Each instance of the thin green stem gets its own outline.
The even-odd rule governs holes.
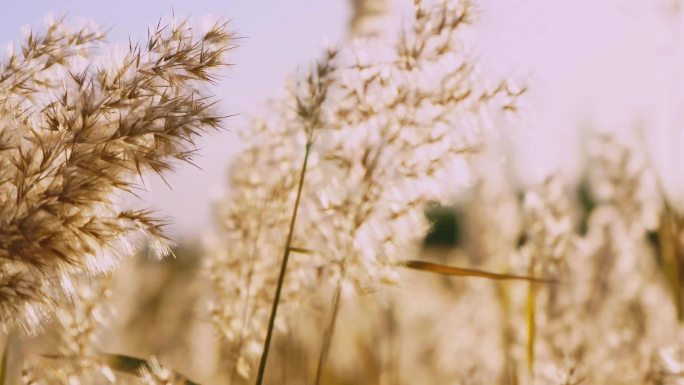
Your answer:
[[[291,248],[295,225],[305,178],[312,141],[307,141],[304,159],[302,165],[298,186],[295,202],[290,222],[288,234],[284,250],[281,267],[278,279],[276,291],[272,306],[267,330],[267,334],[264,343],[263,351],[259,366],[256,384],[262,385],[264,380],[265,369],[267,361],[274,328],[274,325],[283,285]]]

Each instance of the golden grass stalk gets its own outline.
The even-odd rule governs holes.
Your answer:
[[[537,333],[536,312],[537,303],[536,299],[537,293],[535,282],[530,282],[527,290],[525,308],[525,315],[527,335],[526,352],[526,359],[529,378],[534,379],[535,353],[535,345]],[[532,264],[530,268],[530,273],[534,273],[534,264]]]
[[[0,359],[0,385],[5,385],[7,381],[8,373],[9,368],[8,367],[10,347],[10,339],[6,337],[5,345],[2,352],[2,356]]]
[[[684,322],[684,305],[682,296],[681,267],[682,262],[681,259],[683,255],[680,237],[682,233],[681,226],[681,221],[673,210],[667,205],[661,217],[657,235],[658,239],[659,252],[662,259],[662,263],[664,274],[667,280],[672,293],[673,302],[677,311],[677,317],[680,323]]]
[[[338,316],[341,306],[342,285],[344,281],[345,275],[344,271],[343,271],[335,287],[331,307],[331,313],[329,321],[324,330],[322,345],[316,369],[314,384],[319,385],[322,383],[323,373],[329,354],[337,322]]]

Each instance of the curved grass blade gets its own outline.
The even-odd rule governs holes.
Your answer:
[[[411,269],[453,276],[470,277],[475,277],[496,280],[518,280],[530,282],[545,283],[559,283],[554,280],[546,279],[530,276],[495,273],[477,269],[464,268],[423,261],[413,260],[401,261],[399,265]]]
[[[141,370],[150,368],[150,364],[145,360],[134,357],[124,355],[114,354],[107,354],[103,355],[106,359],[105,362],[114,370],[121,372],[135,375],[139,374]]]
[[[118,354],[102,354],[101,356],[105,358],[105,362],[114,370],[134,375],[139,376],[142,370],[147,370],[151,371],[154,369],[154,365],[150,361],[130,356]],[[178,373],[179,372],[174,372],[175,384],[188,385],[200,385],[200,384],[192,381],[185,376]]]
[[[311,255],[315,255],[316,253],[316,251],[315,250],[297,247],[289,247],[290,252],[302,254]]]
[[[156,366],[152,361],[126,355],[118,354],[100,354],[93,357],[95,358],[99,358],[101,362],[107,365],[113,370],[139,377],[144,370],[153,371]],[[185,385],[202,385],[189,379],[185,376],[174,371],[173,376],[175,381],[174,384]],[[42,357],[50,359],[70,359],[71,357],[60,355],[43,354]]]

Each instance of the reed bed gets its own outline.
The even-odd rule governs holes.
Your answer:
[[[317,60],[292,74],[283,98],[272,100],[237,134],[242,146],[228,169],[228,193],[213,203],[215,226],[176,246],[164,232],[165,219],[151,210],[127,207],[122,196],[135,193],[145,172],[166,175],[177,162],[190,162],[198,136],[223,126],[210,86],[218,82],[236,38],[224,22],[197,28],[188,20],[156,24],[145,42],[130,45],[120,59],[105,58],[104,32],[96,29],[71,29],[63,20],[51,21],[40,34],[32,32],[1,62],[0,75],[0,324],[4,334],[0,384],[386,384],[681,384],[684,364],[679,332],[684,314],[683,290],[684,224],[678,203],[665,193],[666,175],[655,173],[643,144],[625,137],[595,132],[585,153],[588,161],[580,184],[571,184],[560,174],[551,174],[537,186],[521,189],[500,163],[502,129],[514,135],[526,89],[512,79],[494,78],[482,70],[475,51],[477,5],[467,0],[417,1],[393,37],[375,30],[356,13],[352,25],[363,26],[345,42],[325,49]]]

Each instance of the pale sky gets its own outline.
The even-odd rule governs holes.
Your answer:
[[[523,184],[533,183],[552,171],[562,170],[571,178],[576,178],[585,139],[578,127],[590,124],[607,130],[630,132],[639,120],[644,123],[649,143],[660,155],[656,163],[663,168],[682,169],[684,157],[676,151],[684,144],[684,137],[675,122],[681,118],[681,85],[684,66],[680,41],[681,30],[666,10],[667,0],[480,0],[478,39],[472,43],[486,71],[502,75],[510,75],[524,80],[531,90],[525,101],[526,115],[519,127],[508,134],[517,145],[515,167]],[[250,113],[258,110],[265,100],[281,92],[284,78],[293,70],[315,58],[326,41],[337,42],[344,38],[349,14],[347,0],[257,0],[133,1],[39,0],[6,4],[0,17],[0,42],[8,42],[21,36],[21,27],[28,25],[40,27],[46,13],[67,14],[69,20],[89,19],[112,29],[108,41],[126,43],[128,38],[144,38],[147,26],[174,10],[177,15],[211,16],[232,19],[232,26],[243,38],[230,59],[236,65],[228,71],[217,92],[226,113],[240,115],[227,121],[227,129],[244,126]],[[202,170],[182,165],[175,174],[168,177],[172,190],[159,181],[151,180],[151,192],[142,196],[146,201],[170,218],[174,234],[198,234],[210,225],[210,201],[225,188],[227,163],[238,142],[233,132],[209,135],[201,141],[202,149],[195,162]],[[410,0],[393,0],[393,11],[397,16],[409,10]]]

